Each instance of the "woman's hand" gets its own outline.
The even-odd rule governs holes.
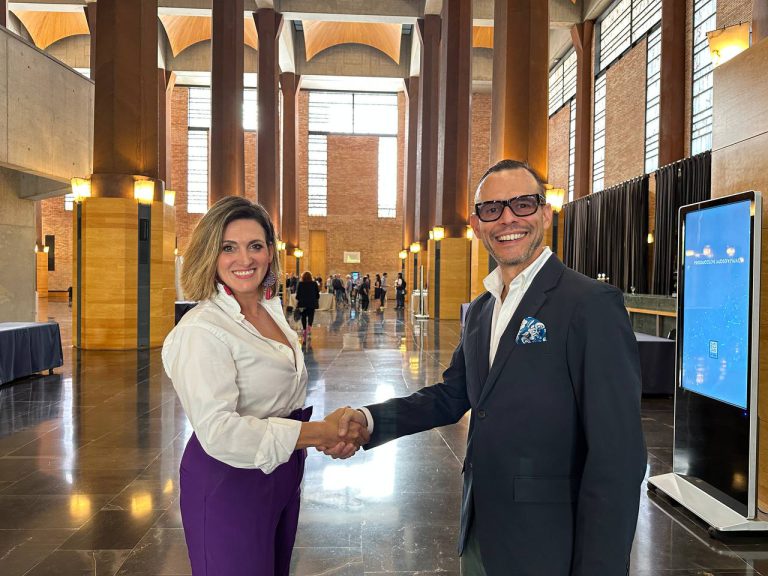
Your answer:
[[[339,409],[330,414],[321,422],[310,422],[302,423],[301,432],[296,447],[298,449],[313,446],[326,453],[332,453],[335,458],[348,458],[370,439],[367,427],[356,420],[351,420],[346,412],[353,410],[347,407]],[[342,420],[348,422],[344,433],[344,427],[339,424]]]

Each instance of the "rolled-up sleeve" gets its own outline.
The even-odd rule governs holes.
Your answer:
[[[239,393],[235,363],[231,352],[226,343],[206,328],[195,326],[179,326],[171,333],[164,343],[162,354],[164,367],[171,380],[201,445],[209,455],[231,466],[241,468],[257,468],[268,474],[281,464],[287,462],[295,448],[301,428],[300,422],[285,418],[260,418],[238,414],[237,407]]]

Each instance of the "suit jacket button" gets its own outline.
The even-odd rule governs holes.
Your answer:
[[[486,411],[482,409],[481,408],[478,412],[478,417],[482,419],[486,417]]]

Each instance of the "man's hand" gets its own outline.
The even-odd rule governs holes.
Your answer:
[[[334,445],[317,447],[317,450],[336,459],[345,459],[351,457],[360,447],[368,442],[370,438],[367,428],[367,421],[363,412],[347,407],[343,407],[326,416],[325,421],[335,426],[339,441]]]

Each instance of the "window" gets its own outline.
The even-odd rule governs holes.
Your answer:
[[[568,193],[568,201],[574,201],[575,174],[575,159],[576,137],[576,98],[572,98],[570,105],[569,147],[569,170]]]
[[[661,19],[662,0],[620,0],[612,5],[605,13],[600,22],[599,27],[598,59],[599,65],[597,70],[602,71],[618,58],[637,41],[656,25]]]
[[[309,132],[352,134],[397,135],[398,127],[397,94],[352,93],[338,92],[322,92],[314,91],[310,93],[309,110]]]
[[[549,78],[549,115],[551,116],[572,98],[576,94],[577,74],[577,56],[575,51],[571,50],[567,55],[562,58],[554,68],[550,71]]]
[[[648,39],[647,52],[646,97],[645,142],[645,172],[650,173],[658,168],[659,144],[660,110],[661,55],[661,30],[659,26],[650,35]]]
[[[397,187],[397,174],[398,170],[397,159],[397,137],[380,137],[378,147],[378,218],[396,218]]]
[[[706,33],[715,29],[717,0],[694,0],[693,31],[692,116],[691,155],[696,155],[712,148],[712,65],[708,45]]]
[[[211,92],[209,88],[190,87],[189,92],[188,117],[188,164],[187,187],[187,213],[206,213],[208,206],[208,165],[209,131],[211,123]]]
[[[396,217],[398,157],[397,135],[398,131],[398,107],[397,94],[311,91],[309,96],[308,193],[308,210],[310,216],[327,216],[327,134],[379,135],[378,156],[378,216],[383,219]]]
[[[310,134],[308,141],[308,212],[309,216],[327,216],[327,136],[318,134]]]
[[[606,105],[606,75],[604,73],[596,79],[595,84],[594,122],[593,157],[593,192],[597,192],[602,190],[604,186],[605,160],[605,127]]]
[[[71,211],[73,210],[74,200],[74,193],[69,193],[64,196],[64,207],[66,211]]]
[[[256,131],[258,128],[257,90],[253,89],[244,89],[243,108],[243,128],[247,131]]]

